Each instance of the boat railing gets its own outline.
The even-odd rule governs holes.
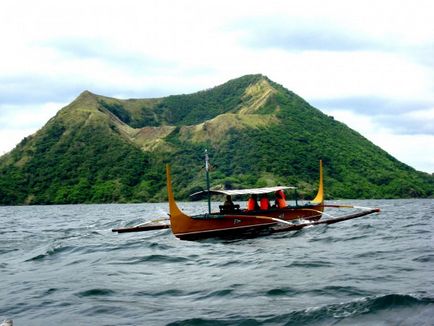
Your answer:
[[[205,213],[203,214],[199,214],[190,216],[192,219],[197,220],[201,220],[218,219],[225,219],[226,217],[226,215],[221,214],[217,213],[213,213],[209,214],[210,213]]]
[[[220,214],[221,213],[227,213],[240,212],[240,206],[239,204],[235,204],[231,206],[223,205],[219,205]]]

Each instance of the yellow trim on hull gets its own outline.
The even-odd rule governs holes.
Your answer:
[[[175,201],[174,198],[172,187],[171,177],[170,166],[169,164],[166,164],[166,170],[167,186],[167,190],[169,205],[170,215],[175,215],[182,214],[181,210],[180,210]]]
[[[313,204],[323,204],[324,200],[324,195],[323,176],[323,171],[322,160],[320,160],[320,165],[319,174],[320,174],[318,191],[316,197],[310,202]]]
[[[175,201],[172,186],[170,168],[170,164],[166,164],[167,189],[169,205],[169,210],[171,229],[175,235],[185,228],[184,225],[190,221],[190,217],[181,211]]]

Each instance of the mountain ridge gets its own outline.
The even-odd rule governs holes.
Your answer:
[[[429,197],[434,195],[434,177],[418,171],[400,162],[358,133],[311,106],[302,98],[261,74],[242,76],[215,87],[194,93],[147,99],[117,99],[84,91],[73,101],[63,108],[36,133],[24,139],[14,150],[0,158],[0,204],[42,204],[94,202],[133,202],[165,200],[164,163],[172,163],[175,191],[185,200],[190,193],[203,188],[203,171],[201,167],[204,149],[208,147],[214,168],[212,175],[213,187],[244,187],[291,183],[299,186],[301,196],[310,197],[316,188],[318,159],[323,159],[325,167],[327,195],[333,198],[370,198]]]

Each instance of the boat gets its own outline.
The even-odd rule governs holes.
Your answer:
[[[237,207],[229,211],[224,208],[224,206],[220,206],[220,211],[213,212],[209,209],[208,213],[189,216],[179,208],[174,198],[171,179],[170,166],[166,164],[167,188],[171,230],[176,237],[185,240],[191,240],[210,237],[216,237],[248,234],[271,233],[297,230],[309,225],[326,224],[330,224],[370,214],[375,212],[379,212],[379,209],[367,209],[362,212],[352,214],[336,218],[328,219],[324,221],[320,221],[325,207],[334,207],[338,208],[349,207],[354,208],[354,206],[345,205],[324,205],[324,198],[323,170],[321,161],[320,160],[319,177],[319,184],[317,194],[315,198],[306,204],[300,206],[296,200],[296,205],[289,205],[285,207],[271,207],[266,210],[253,210],[241,209]],[[236,190],[208,190],[204,192],[210,194],[235,195],[258,194],[266,194],[285,189],[291,189],[295,187],[288,187],[278,186],[276,187],[260,188]]]
[[[175,199],[172,187],[172,181],[170,165],[166,164],[167,191],[169,207],[169,220],[164,219],[147,222],[136,226],[113,229],[112,231],[120,233],[146,231],[169,228],[176,237],[183,240],[193,240],[212,237],[240,236],[277,233],[298,230],[307,226],[322,224],[331,224],[379,212],[379,208],[367,208],[348,205],[325,205],[324,200],[324,186],[322,161],[319,162],[319,182],[316,196],[310,201],[304,204],[299,204],[296,197],[295,204],[280,206],[270,206],[266,209],[258,207],[253,209],[241,208],[237,205],[226,206],[221,204],[218,211],[211,212],[211,195],[237,196],[250,195],[266,195],[279,193],[291,189],[296,191],[296,187],[286,186],[280,186],[259,188],[226,190],[222,189],[209,189],[208,161],[206,156],[206,170],[207,190],[192,194],[192,196],[207,195],[208,199],[208,212],[194,215],[188,215],[180,209]],[[324,212],[325,207],[342,208],[358,208],[362,210],[339,217],[334,217]],[[329,218],[320,220],[326,214]]]

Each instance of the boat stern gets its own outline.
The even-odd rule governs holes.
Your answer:
[[[170,165],[166,164],[167,191],[168,196],[169,210],[170,221],[172,233],[176,236],[178,233],[183,232],[185,225],[189,223],[190,217],[181,211],[176,202],[174,198],[172,187],[171,174]]]
[[[323,175],[323,169],[322,160],[320,160],[319,163],[320,163],[319,170],[319,184],[317,194],[315,198],[311,201],[312,204],[317,205],[323,205],[324,201],[324,194]]]

